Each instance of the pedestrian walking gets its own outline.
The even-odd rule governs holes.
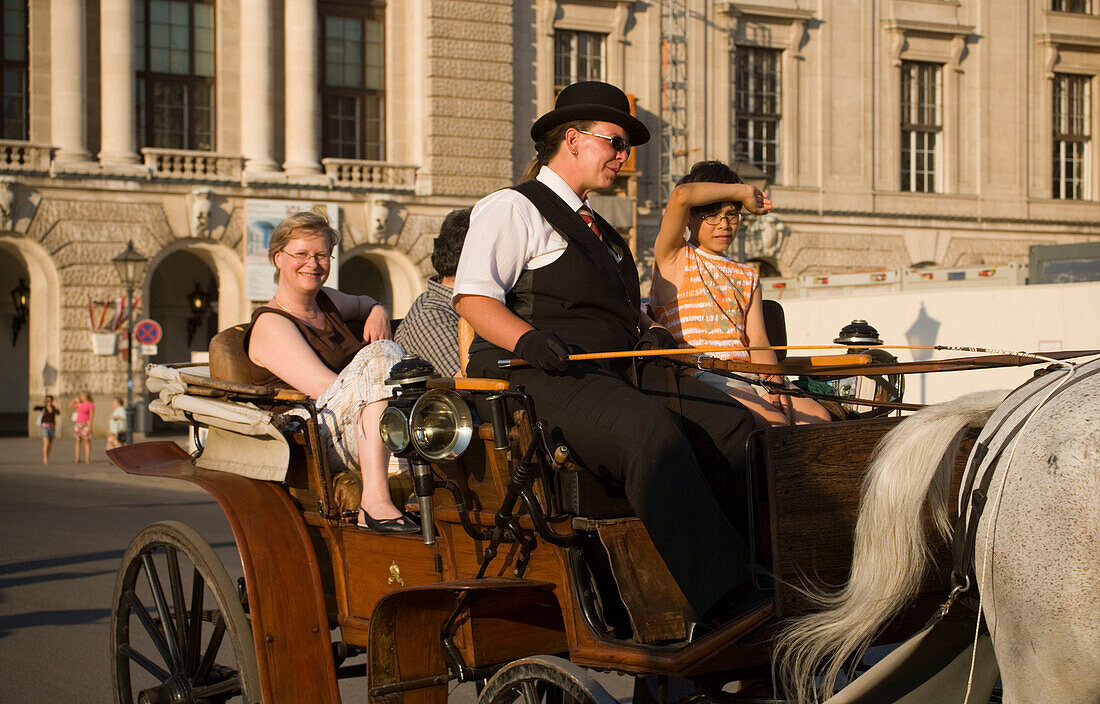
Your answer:
[[[109,432],[106,444],[106,449],[110,450],[121,446],[127,443],[129,429],[127,416],[123,400],[117,396],[113,402],[113,409],[109,421]]]
[[[59,410],[55,404],[53,395],[46,395],[42,405],[35,406],[34,410],[40,411],[37,421],[42,439],[42,465],[49,465],[49,456],[52,450],[53,442],[56,436],[57,418]]]
[[[73,432],[75,441],[74,454],[74,464],[79,463],[82,445],[84,449],[85,464],[90,464],[90,454],[92,431],[92,423],[94,419],[95,405],[90,392],[84,391],[68,404],[74,409],[72,416],[74,427]]]

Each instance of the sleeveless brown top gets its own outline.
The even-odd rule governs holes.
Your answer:
[[[349,328],[340,315],[335,305],[324,291],[319,291],[316,297],[316,301],[322,314],[325,325],[324,329],[318,329],[305,323],[288,312],[278,308],[265,306],[258,308],[253,312],[249,326],[245,333],[244,346],[249,376],[252,384],[260,386],[279,388],[292,388],[288,384],[267,369],[256,364],[247,356],[252,327],[259,316],[265,313],[273,313],[293,321],[309,345],[327,367],[338,375],[364,345]]]

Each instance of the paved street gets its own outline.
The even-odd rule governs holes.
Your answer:
[[[59,440],[50,459],[58,464],[41,466],[39,438],[4,438],[0,440],[0,647],[0,703],[54,702],[97,703],[112,701],[108,656],[110,609],[116,571],[128,543],[142,527],[157,520],[174,519],[190,524],[215,546],[226,565],[232,565],[230,532],[218,507],[206,494],[178,481],[130,478],[105,460],[102,439],[93,440],[93,457],[100,460],[89,465],[72,465],[72,441]]]
[[[105,459],[103,438],[93,440],[93,464],[72,465],[72,440],[58,440],[48,467],[41,466],[39,438],[0,438],[0,688],[0,704],[27,704],[31,702],[65,702],[69,704],[102,704],[113,700],[112,679],[109,669],[109,624],[115,578],[122,556],[133,537],[146,525],[161,520],[179,520],[197,530],[217,551],[233,579],[240,574],[231,534],[219,507],[206,493],[176,480],[129,477]],[[620,700],[629,700],[632,684],[629,678],[603,674],[598,679]],[[343,702],[365,701],[365,679],[341,681]],[[452,692],[452,704],[470,704],[476,698],[471,683]]]

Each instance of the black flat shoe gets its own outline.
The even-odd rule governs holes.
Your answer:
[[[409,534],[419,532],[421,528],[418,522],[407,514],[391,519],[373,519],[364,508],[360,507],[357,522],[358,527],[369,532],[386,535]]]

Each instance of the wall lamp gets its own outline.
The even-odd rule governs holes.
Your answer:
[[[14,309],[14,314],[12,324],[12,346],[16,345],[20,331],[27,322],[28,317],[30,289],[24,278],[20,278],[18,283],[10,292],[11,297]]]
[[[209,307],[209,293],[205,290],[196,282],[193,290],[187,294],[187,302],[189,313],[187,324],[188,345],[191,344],[194,334],[202,323]]]

